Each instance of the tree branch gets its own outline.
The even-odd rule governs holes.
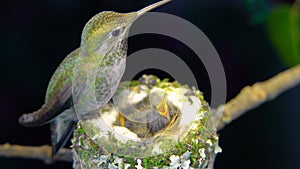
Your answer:
[[[0,156],[7,157],[15,157],[24,158],[37,159],[42,160],[47,163],[51,163],[55,161],[72,162],[73,158],[73,155],[70,149],[61,149],[52,159],[52,150],[51,146],[47,145],[39,146],[30,146],[12,145],[11,145],[7,143],[3,145],[0,145]]]
[[[238,95],[224,105],[222,105],[217,108],[217,112],[224,111],[221,120],[218,125],[218,130],[222,129],[223,127],[239,117],[249,110],[255,108],[261,104],[265,102],[273,99],[283,92],[294,87],[300,83],[300,64],[293,67],[263,82],[258,82],[251,86],[244,87]]]

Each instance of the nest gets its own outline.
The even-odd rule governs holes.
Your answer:
[[[148,76],[144,75],[137,81],[125,82],[121,83],[112,100],[108,104],[92,113],[91,118],[79,121],[78,126],[74,133],[72,141],[73,145],[74,159],[73,167],[77,169],[113,168],[135,168],[139,169],[146,168],[168,168],[172,169],[183,168],[198,168],[203,169],[210,168],[210,164],[215,154],[221,151],[218,145],[218,138],[216,130],[210,120],[210,116],[209,107],[200,91],[186,85],[182,85],[177,82],[170,82],[166,79],[162,80],[152,75]],[[149,113],[153,111],[153,107],[158,104],[165,97],[170,117],[167,122],[157,118],[149,119]],[[120,121],[120,114],[125,117],[127,124]],[[150,130],[150,126],[154,126],[156,130]]]

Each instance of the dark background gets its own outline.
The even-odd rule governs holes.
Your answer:
[[[48,82],[56,68],[66,55],[79,46],[81,33],[86,22],[95,14],[104,10],[111,10],[121,12],[128,12],[137,10],[156,1],[150,0],[107,0],[103,1],[99,0],[84,1],[80,0],[46,0],[34,1],[9,0],[1,2],[0,47],[0,70],[1,74],[0,101],[0,144],[6,143],[26,145],[39,145],[50,144],[50,136],[49,125],[37,128],[26,128],[19,125],[17,120],[20,115],[38,109],[43,103]],[[175,15],[183,18],[194,24],[206,34],[213,44],[221,57],[227,77],[228,99],[234,97],[242,87],[267,79],[286,68],[282,63],[269,41],[264,24],[254,25],[249,23],[249,12],[242,0],[223,1],[219,0],[192,0],[186,1],[174,0],[170,3],[155,10]],[[215,169],[249,169],[258,168],[263,169],[300,168],[299,160],[300,142],[300,110],[299,101],[300,85],[270,102],[264,104],[258,108],[252,110],[228,126],[220,132],[220,145],[224,151],[216,158]],[[129,53],[148,47],[156,47],[166,49],[174,52],[186,61],[196,75],[200,88],[205,94],[208,100],[210,99],[210,88],[205,70],[197,60],[193,60],[193,53],[185,46],[176,41],[166,37],[145,35],[131,38],[129,40]],[[23,168],[37,169],[42,168],[47,169],[72,168],[72,163],[56,163],[48,165],[41,161],[11,158],[0,158],[0,168],[18,169]],[[271,6],[282,2],[278,1],[270,1]],[[153,71],[162,77],[166,74],[161,72]],[[292,1],[285,1],[286,4]]]

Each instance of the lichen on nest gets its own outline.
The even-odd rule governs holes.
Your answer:
[[[94,118],[79,121],[77,129],[74,132],[74,136],[72,140],[73,145],[74,159],[73,167],[77,169],[112,168],[168,168],[172,169],[181,168],[198,168],[203,169],[208,168],[211,156],[221,151],[218,145],[218,137],[215,129],[213,125],[209,120],[210,114],[209,107],[200,91],[177,82],[170,82],[166,79],[162,80],[152,75],[144,75],[137,81],[125,82],[121,83],[112,101],[95,112]],[[151,109],[151,105],[159,105],[159,101],[166,97],[166,106],[170,116],[167,124],[162,128],[152,133],[149,129],[150,122],[147,115]],[[125,117],[126,121],[120,120],[120,114]],[[126,105],[131,105],[135,109],[129,109]],[[124,113],[126,110],[130,110],[128,114]],[[124,125],[127,120],[130,125]],[[160,123],[154,123],[156,126]]]

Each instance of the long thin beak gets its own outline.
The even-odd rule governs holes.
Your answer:
[[[146,12],[151,11],[151,10],[156,8],[167,3],[171,1],[172,0],[163,0],[158,2],[157,2],[142,9],[138,11],[137,12],[137,17],[138,17],[146,13]]]

